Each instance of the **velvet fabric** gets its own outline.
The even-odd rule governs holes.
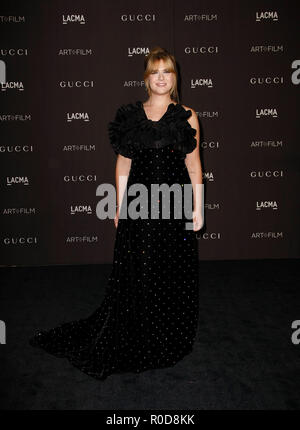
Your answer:
[[[199,308],[198,261],[198,249],[196,231],[186,229],[186,223],[191,220],[184,213],[183,206],[184,198],[180,201],[182,212],[182,218],[176,218],[172,209],[169,218],[163,218],[164,198],[160,198],[158,216],[154,218],[120,218],[116,232],[112,270],[109,277],[104,298],[101,304],[91,315],[86,318],[65,323],[50,329],[38,329],[30,340],[30,344],[43,349],[54,356],[67,358],[71,364],[92,377],[103,380],[109,375],[115,373],[133,372],[138,373],[145,370],[172,366],[192,351],[197,329]],[[187,120],[191,114],[191,110],[186,110],[182,105],[170,103],[165,113],[158,122],[147,118],[141,100],[118,108],[114,120],[107,125],[111,145],[116,154],[120,154],[132,160],[130,172],[128,178],[127,188],[137,183],[142,184],[149,192],[147,201],[148,213],[153,206],[151,191],[151,184],[179,184],[183,191],[184,184],[192,184],[184,162],[185,156],[196,148],[195,131]],[[127,203],[123,200],[121,213],[134,201],[135,196],[128,196]],[[174,196],[171,200],[171,207],[174,202]],[[164,191],[160,196],[165,197]]]

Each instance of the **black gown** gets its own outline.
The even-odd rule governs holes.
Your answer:
[[[196,232],[185,228],[186,218],[176,219],[172,210],[170,219],[163,219],[161,214],[158,219],[119,219],[114,246],[113,265],[102,304],[87,318],[65,323],[48,330],[38,329],[29,341],[32,346],[40,347],[54,356],[67,358],[71,364],[92,377],[103,380],[112,373],[134,372],[138,373],[146,370],[173,366],[181,359],[192,351],[198,324],[199,297],[198,284],[198,250]],[[142,183],[149,189],[151,183],[160,184],[192,184],[184,161],[186,155],[196,148],[195,130],[187,120],[192,113],[180,104],[170,103],[165,114],[157,121],[148,120],[141,101],[119,106],[114,120],[109,123],[108,128],[110,143],[115,153],[132,159],[127,188],[134,183]],[[127,206],[133,198],[128,195]],[[151,203],[149,196],[149,209]]]

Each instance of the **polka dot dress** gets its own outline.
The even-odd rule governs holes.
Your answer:
[[[172,366],[192,351],[198,323],[198,250],[196,232],[185,228],[186,222],[192,222],[184,216],[180,219],[175,219],[173,209],[169,220],[163,217],[164,192],[160,194],[158,215],[156,219],[119,219],[115,242],[112,267],[103,301],[93,314],[84,319],[69,322],[48,330],[38,330],[30,340],[30,344],[43,349],[54,356],[67,358],[71,364],[92,377],[103,380],[109,375],[116,373],[133,372],[138,373],[146,370]],[[141,101],[134,104],[122,105],[118,110],[114,121],[109,123],[109,136],[114,151],[132,159],[127,186],[137,183],[143,184],[148,190],[148,212],[153,204],[151,197],[151,184],[191,184],[184,161],[185,155],[196,147],[195,132],[187,120],[192,111],[186,111],[181,104],[170,104],[164,116],[157,122],[147,119]],[[127,208],[136,197],[128,196]],[[175,204],[171,193],[171,206]],[[121,211],[126,210],[124,202]]]

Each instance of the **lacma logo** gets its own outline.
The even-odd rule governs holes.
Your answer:
[[[278,117],[278,113],[276,108],[259,108],[261,109],[256,109],[256,118],[271,117],[276,118]]]
[[[62,24],[77,23],[81,24],[85,24],[86,22],[86,20],[83,14],[65,14],[67,15],[62,15]]]
[[[6,326],[4,321],[0,320],[0,344],[6,344]]]
[[[279,19],[278,12],[276,11],[262,11],[260,12],[256,12],[256,22],[267,21],[267,20],[278,21]]]

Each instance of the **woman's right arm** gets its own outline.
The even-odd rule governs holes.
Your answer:
[[[120,207],[121,207],[124,194],[126,188],[132,160],[129,158],[125,157],[118,153],[116,164],[115,177],[116,184],[117,202],[117,208],[116,215],[114,219],[115,227],[117,227],[118,223]]]

